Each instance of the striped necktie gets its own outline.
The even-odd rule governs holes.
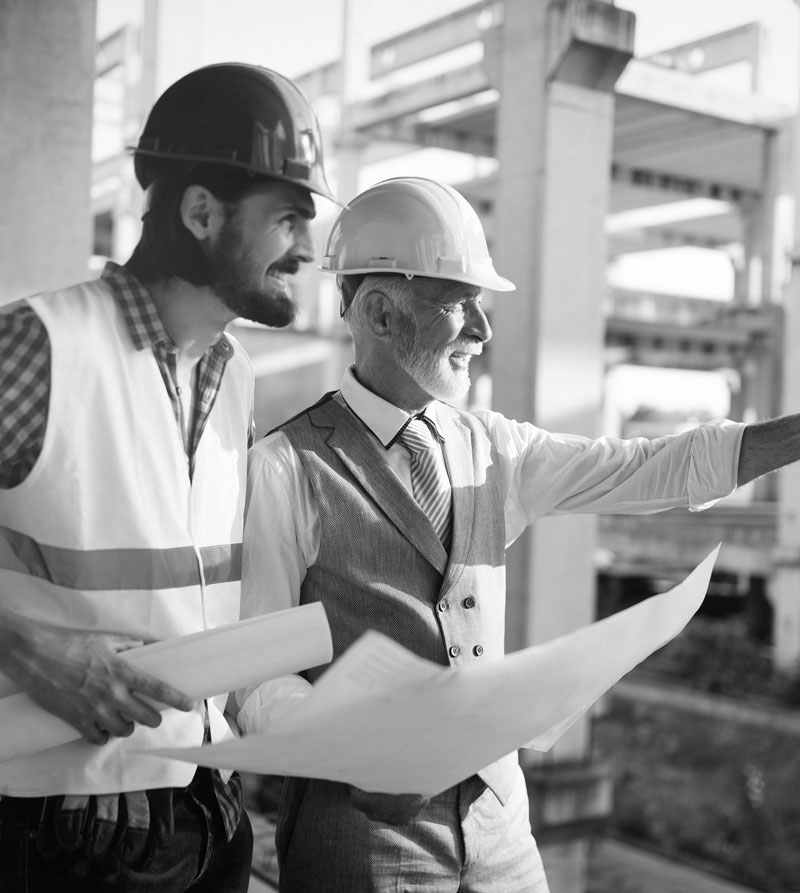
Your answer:
[[[435,428],[432,430],[433,423],[424,416],[416,416],[410,420],[400,434],[398,439],[410,453],[411,476],[414,498],[431,522],[445,548],[449,551],[452,532],[451,488]]]

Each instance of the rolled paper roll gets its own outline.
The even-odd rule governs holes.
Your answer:
[[[166,682],[195,700],[213,697],[275,677],[328,663],[332,657],[332,641],[325,611],[319,602],[257,617],[198,633],[161,641],[120,653],[119,657]],[[5,677],[0,681],[0,691],[7,694],[0,699],[0,761],[38,752],[81,738],[79,732],[69,724],[42,709]]]

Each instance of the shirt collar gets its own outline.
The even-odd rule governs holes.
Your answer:
[[[387,449],[392,446],[400,433],[414,416],[385,400],[358,382],[352,365],[346,369],[340,388],[342,396],[350,408]],[[434,423],[434,427],[439,428],[436,422],[436,400],[424,410],[426,416]]]
[[[141,350],[147,347],[165,346],[175,349],[174,341],[167,331],[162,321],[156,305],[148,289],[124,266],[108,261],[103,269],[101,277],[109,286],[119,307],[136,350]],[[233,347],[224,334],[210,349],[227,359],[233,352]]]

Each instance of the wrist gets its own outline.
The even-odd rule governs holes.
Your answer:
[[[37,643],[41,636],[42,627],[20,613],[0,607],[0,670],[21,685],[29,674],[37,652]]]

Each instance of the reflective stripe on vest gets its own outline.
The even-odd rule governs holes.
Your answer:
[[[199,585],[201,581],[195,548],[188,546],[163,549],[108,549],[84,551],[44,545],[26,535],[8,528],[0,527],[0,568],[41,578],[64,588],[86,590],[151,590],[177,588]],[[242,543],[205,546],[199,549],[206,584],[235,582],[241,580],[242,558]]]

